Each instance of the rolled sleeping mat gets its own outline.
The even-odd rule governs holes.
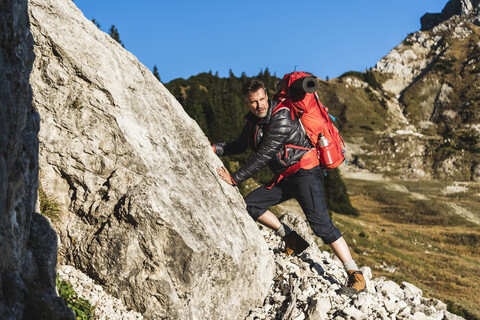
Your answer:
[[[319,86],[318,85],[317,78],[314,76],[311,76],[307,77],[303,80],[302,85],[303,88],[306,93],[312,93],[316,92]]]
[[[315,76],[308,76],[306,77],[300,78],[296,80],[291,84],[290,89],[290,96],[292,101],[295,102],[300,101],[304,99],[307,93],[315,93],[318,88],[318,84]]]
[[[318,83],[315,76],[308,76],[306,77],[300,78],[294,81],[291,86],[291,92],[296,94],[309,93],[315,93],[318,88]]]

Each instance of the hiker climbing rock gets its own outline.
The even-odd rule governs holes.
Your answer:
[[[285,76],[279,91],[273,101],[269,99],[265,86],[261,81],[253,80],[246,83],[242,90],[244,101],[250,111],[245,117],[246,123],[237,139],[233,142],[213,144],[213,148],[218,157],[243,153],[249,147],[256,153],[247,163],[232,174],[223,167],[216,170],[221,178],[230,185],[237,185],[247,180],[267,165],[276,176],[270,183],[256,189],[245,197],[246,209],[253,219],[270,228],[284,240],[287,254],[300,253],[310,246],[304,239],[277,218],[268,208],[293,198],[298,201],[315,235],[321,238],[325,244],[329,244],[334,252],[342,262],[348,274],[348,284],[340,289],[339,293],[350,295],[366,290],[365,281],[363,275],[352,258],[348,245],[328,215],[322,184],[323,173],[316,147],[308,136],[309,127],[306,130],[299,119],[298,102],[308,99],[314,102],[312,96],[317,94],[303,81],[299,93],[293,89],[299,82],[294,79],[312,75],[304,73],[293,73]],[[332,138],[335,134],[322,127],[322,136],[330,138],[330,143],[338,143]],[[344,160],[339,155],[336,167]]]

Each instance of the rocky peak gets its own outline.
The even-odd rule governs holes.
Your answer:
[[[441,13],[426,13],[421,19],[421,30],[424,31],[431,29],[441,23],[447,20],[456,15],[460,16],[467,19],[475,24],[480,25],[480,0],[450,0],[443,9]]]

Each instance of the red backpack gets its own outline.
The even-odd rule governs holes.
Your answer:
[[[299,117],[311,144],[316,150],[317,156],[320,161],[321,168],[325,170],[330,170],[339,166],[345,159],[344,142],[335,126],[332,124],[331,117],[328,113],[328,109],[321,103],[316,92],[318,88],[318,84],[315,76],[305,72],[293,72],[285,75],[279,85],[278,92],[274,98],[279,104],[276,109],[283,106],[287,107]]]

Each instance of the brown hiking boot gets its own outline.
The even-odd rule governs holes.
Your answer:
[[[299,235],[295,231],[291,231],[287,236],[283,237],[284,243],[285,241],[285,248],[286,254],[290,256],[292,253],[300,254],[306,249],[309,247],[309,243],[305,240]]]
[[[336,293],[343,294],[350,296],[356,295],[358,293],[363,292],[367,292],[365,279],[362,272],[358,270],[349,270],[351,271],[347,271],[348,275],[348,281],[346,286],[340,288]]]

